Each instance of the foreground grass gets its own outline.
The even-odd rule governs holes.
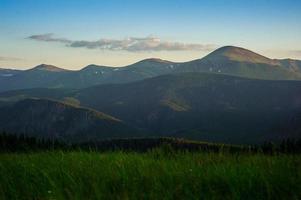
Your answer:
[[[194,153],[180,153],[168,154],[160,152],[142,153],[131,153],[113,152],[109,153],[85,152],[57,152],[50,152],[19,154],[0,154],[0,199],[301,199],[301,157],[297,155],[275,155],[275,156],[256,154]]]

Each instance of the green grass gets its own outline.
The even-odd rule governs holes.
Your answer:
[[[12,153],[0,154],[0,199],[245,199],[301,199],[301,155],[280,155],[244,154],[210,153],[170,153],[158,150],[148,153],[134,153],[112,152],[101,153],[93,152],[64,152],[18,153]]]

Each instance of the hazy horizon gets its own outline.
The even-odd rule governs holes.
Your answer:
[[[0,69],[9,69],[22,70],[26,70],[34,68],[40,65],[51,65],[64,69],[71,70],[80,70],[90,65],[94,65],[110,67],[126,67],[144,60],[153,59],[158,59],[166,61],[170,61],[176,63],[183,63],[192,61],[197,59],[201,59],[205,57],[216,50],[223,47],[225,47],[227,46],[222,46],[222,47],[218,47],[215,49],[207,53],[200,57],[196,57],[195,59],[185,60],[175,60],[163,59],[159,57],[148,57],[142,58],[133,62],[128,63],[123,65],[114,65],[116,66],[110,65],[106,65],[99,63],[89,63],[85,65],[77,67],[71,66],[70,68],[63,66],[55,65],[52,63],[38,63],[32,66],[10,67],[1,67],[0,65]],[[286,59],[284,58],[272,58],[268,57],[266,58],[273,59]],[[250,52],[259,53],[249,49],[246,49],[252,51]],[[233,46],[239,48],[244,48],[242,47],[241,47]],[[263,55],[261,55],[265,57],[267,56]],[[230,46],[229,44],[228,46]]]
[[[289,58],[294,59],[301,59],[301,28],[299,20],[301,16],[299,10],[301,2],[296,0],[280,1],[259,0],[248,2],[235,0],[227,1],[218,0],[214,1],[167,1],[163,2],[157,1],[148,2],[134,1],[120,1],[116,0],[107,2],[76,0],[78,1],[54,0],[36,1],[0,0],[0,15],[1,19],[0,26],[0,68],[28,69],[43,63],[74,70],[93,64],[119,67],[128,65],[147,58],[157,58],[177,62],[183,62],[201,58],[219,47],[231,45],[245,48],[273,59]]]

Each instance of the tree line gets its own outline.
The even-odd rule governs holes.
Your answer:
[[[95,151],[127,151],[146,152],[156,148],[171,149],[174,151],[190,151],[219,152],[230,152],[228,153],[247,152],[256,153],[256,152],[269,154],[280,153],[301,153],[301,139],[289,139],[283,140],[279,143],[267,142],[261,145],[231,145],[211,143],[192,141],[174,138],[136,138],[103,140],[78,143],[69,143],[56,139],[39,138],[22,134],[15,134],[3,132],[0,135],[0,152],[29,152],[40,151],[57,150],[70,151],[74,150]]]

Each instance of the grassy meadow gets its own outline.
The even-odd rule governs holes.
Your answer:
[[[57,151],[50,151],[30,153],[0,153],[0,199],[274,199],[301,199],[301,156],[280,154],[274,155],[266,155],[258,153],[237,153],[175,152],[162,149],[156,149],[145,153],[125,152],[95,152],[73,151],[69,152]]]

